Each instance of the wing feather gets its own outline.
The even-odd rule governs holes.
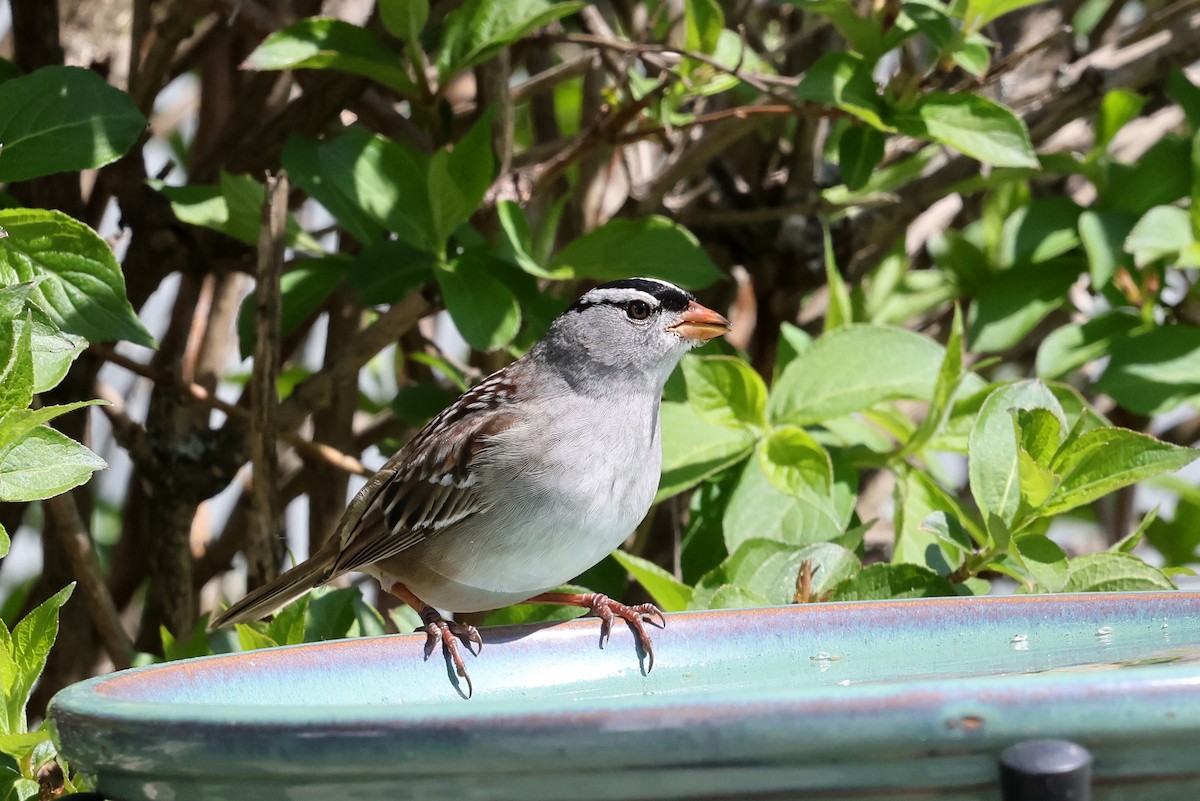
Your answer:
[[[515,416],[503,411],[513,391],[505,369],[485,379],[429,423],[368,482],[350,504],[338,530],[339,554],[331,572],[345,573],[394,556],[488,507],[490,502],[480,491],[477,470],[496,436],[513,425]]]

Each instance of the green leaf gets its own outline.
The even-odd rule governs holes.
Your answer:
[[[1086,432],[1073,442],[1068,442],[1054,459],[1051,469],[1062,477],[1060,484],[1039,511],[1043,517],[1063,513],[1141,480],[1180,469],[1200,457],[1200,451],[1160,441],[1148,435],[1117,427],[1103,427]]]
[[[39,426],[69,412],[85,407],[104,403],[104,401],[92,400],[61,405],[41,407],[36,409],[16,409],[0,417],[0,466],[4,463],[7,456],[25,435]]]
[[[777,488],[764,473],[758,459],[752,459],[746,463],[728,501],[723,518],[723,525],[727,550],[732,554],[744,540],[759,538],[769,539],[798,546],[833,540],[843,533],[846,524],[832,498],[818,498],[816,493],[790,495]]]
[[[359,165],[372,134],[360,128],[350,128],[340,136],[320,142],[296,135],[288,136],[280,158],[293,183],[326,208],[346,231],[363,244],[385,239],[384,228],[360,203],[360,192],[370,188],[370,165]],[[362,171],[363,181],[355,181],[356,171]]]
[[[697,414],[691,404],[663,402],[660,414],[663,450],[662,473],[656,502],[677,494],[745,459],[754,447],[757,435],[746,429],[711,425]]]
[[[726,609],[757,608],[771,605],[769,601],[756,593],[734,585],[725,585],[717,588],[715,592],[708,596],[706,605],[701,608],[716,609]]]
[[[267,625],[257,621],[249,624],[241,623],[234,624],[239,646],[240,651],[251,651],[266,648],[277,647],[279,644],[262,630]]]
[[[961,44],[950,52],[951,59],[960,67],[977,78],[984,78],[989,71],[991,64],[991,56],[994,43],[985,37],[977,33],[968,33]]]
[[[759,466],[774,486],[789,495],[822,499],[829,495],[833,484],[833,467],[830,455],[816,440],[803,429],[795,426],[783,426],[772,431],[758,449]]]
[[[495,167],[491,144],[492,114],[487,110],[466,135],[449,150],[439,150],[429,161],[427,186],[436,242],[440,245],[476,210],[494,177]]]
[[[714,0],[685,0],[684,5],[686,40],[686,49],[711,54],[715,49],[724,25],[724,14],[719,3]]]
[[[1170,74],[1167,84],[1167,91],[1171,98],[1183,109],[1190,127],[1193,131],[1200,131],[1200,87],[1193,83],[1184,71],[1175,68]]]
[[[819,598],[837,584],[853,575],[859,568],[858,559],[843,547],[830,543],[818,543],[798,548],[792,545],[765,539],[752,539],[744,542],[719,568],[720,586],[731,585],[747,590],[772,605],[794,604],[803,563],[809,560],[812,571],[811,597]],[[713,583],[714,576],[706,579],[709,584]]]
[[[1197,560],[1197,552],[1200,547],[1200,493],[1190,483],[1180,495],[1173,516],[1169,521],[1160,517],[1150,522],[1146,527],[1146,538],[1151,545],[1161,553],[1166,567],[1174,567],[1194,564]]]
[[[933,391],[944,354],[944,349],[933,340],[903,329],[868,325],[851,325],[839,328],[819,338],[786,367],[772,391],[768,404],[768,415],[773,421],[806,424],[837,417],[865,409],[883,400],[904,397],[928,399]]]
[[[1035,583],[1049,592],[1060,592],[1066,586],[1069,568],[1066,555],[1059,546],[1047,537],[1039,534],[1024,534],[1013,538],[1010,544],[1010,549],[1029,573]]]
[[[953,408],[953,400],[966,377],[963,368],[964,360],[963,321],[960,307],[955,305],[944,357],[940,366],[934,389],[926,415],[899,453],[903,456],[921,449],[941,429]]]
[[[1195,242],[1190,215],[1187,210],[1174,206],[1156,206],[1150,210],[1136,223],[1125,242],[1125,250],[1133,255],[1135,263],[1140,269],[1158,260],[1179,258],[1179,254]]]
[[[882,161],[886,137],[878,129],[860,125],[851,125],[844,130],[838,141],[838,160],[841,176],[847,187],[853,190],[861,189],[867,182],[875,168]]]
[[[686,356],[681,365],[686,382],[688,400],[699,416],[712,423],[724,426],[747,426],[753,428],[764,426],[766,422],[767,389],[761,377],[745,362],[733,356]]]
[[[94,471],[107,468],[107,463],[82,445],[53,429],[43,426],[31,430],[8,452],[0,466],[0,501],[11,502],[40,500],[55,496],[86,482]]]
[[[938,511],[928,515],[920,525],[920,531],[932,534],[936,541],[957,551],[968,553],[974,549],[975,541],[959,516]]]
[[[954,94],[934,92],[921,97],[913,109],[897,116],[895,122],[898,129],[907,135],[933,140],[957,150],[986,164],[998,167],[1018,167],[1037,168],[1039,164],[1025,125],[1009,108],[981,96],[968,93]]]
[[[197,623],[185,640],[177,640],[165,626],[160,626],[159,634],[163,649],[163,656],[166,661],[172,661],[209,655],[215,653],[209,640],[208,627],[209,615],[205,614]]]
[[[0,141],[4,145],[0,157],[0,182],[10,183],[52,174],[100,167],[115,161],[126,153],[145,129],[146,121],[129,95],[111,86],[94,71],[77,67],[51,66],[0,83]]]
[[[1045,264],[1077,248],[1080,243],[1078,224],[1082,209],[1068,198],[1050,198],[1036,201],[1013,212],[1003,225],[1000,246],[999,261],[1002,266],[1024,266]]]
[[[24,315],[28,298],[35,284],[31,282],[23,282],[8,286],[0,286],[0,321],[11,321]]]
[[[1067,301],[1066,292],[1078,277],[1079,272],[1076,266],[1066,260],[1042,265],[1017,267],[997,273],[981,288],[970,309],[969,316],[970,337],[974,350],[981,353],[1005,351],[1019,343],[1048,315]]]
[[[0,525],[0,559],[8,555],[11,545],[11,540],[3,525]]]
[[[1029,455],[1036,464],[1047,467],[1051,465],[1053,459],[1068,436],[1058,416],[1048,409],[1037,408],[1028,410],[1019,410],[1014,412],[1017,421],[1020,440],[1019,447]]]
[[[1044,0],[967,0],[966,5],[961,17],[967,30],[978,30],[993,20],[1003,15],[1022,8],[1044,2]]]
[[[894,511],[895,543],[892,558],[892,563],[911,563],[926,566],[941,575],[949,575],[961,565],[965,556],[973,551],[973,543],[960,521],[967,518],[957,501],[928,475],[917,469],[905,466],[895,485],[895,506]]]
[[[440,48],[436,57],[436,63],[444,83],[449,76],[472,67],[489,59],[501,48],[509,45],[555,20],[574,14],[587,4],[580,2],[563,2],[553,3],[546,0],[468,0],[447,17]]]
[[[864,56],[867,62],[873,64],[884,51],[883,32],[880,23],[871,16],[862,16],[857,13],[854,5],[843,0],[798,0],[795,5],[807,11],[812,11],[827,17],[838,31],[854,49]]]
[[[385,633],[384,620],[377,610],[365,602],[359,589],[355,587],[336,589],[322,587],[312,592],[306,614],[304,642],[315,642],[352,637],[375,636]]]
[[[1139,217],[1155,206],[1173,204],[1191,193],[1191,170],[1186,167],[1190,162],[1192,144],[1190,138],[1168,135],[1161,138],[1132,165],[1110,160],[1106,162],[1108,173],[1106,182],[1102,182],[1100,194],[1103,204]]]
[[[695,237],[685,228],[659,215],[635,219],[617,218],[572,241],[554,256],[547,268],[557,278],[586,278],[605,281],[635,276],[660,278],[690,289],[703,288],[722,276]]]
[[[1066,420],[1060,403],[1045,385],[1038,381],[1027,380],[1001,386],[990,393],[984,402],[969,437],[968,450],[969,481],[971,492],[992,536],[1002,536],[1011,529],[1019,511],[1021,498],[1018,431],[1011,410],[1049,409],[1065,427]]]
[[[953,588],[946,579],[929,569],[919,565],[903,563],[897,564],[878,563],[866,567],[856,575],[840,583],[833,588],[830,600],[843,601],[882,600],[908,598],[951,596],[955,594]]]
[[[772,378],[772,383],[776,382],[783,371],[800,353],[807,350],[814,340],[808,333],[791,323],[785,321],[780,324],[780,332]]]
[[[258,245],[265,191],[263,184],[248,175],[230,175],[222,170],[219,185],[168,186],[159,182],[151,182],[170,202],[175,215],[183,222],[219,231],[252,246]],[[286,242],[289,247],[313,253],[323,253],[321,246],[289,215],[286,226]]]
[[[58,634],[59,610],[69,599],[75,586],[73,582],[39,605],[17,624],[12,631],[12,653],[16,668],[15,681],[9,688],[5,699],[10,733],[23,733],[27,730],[26,707],[31,693],[45,666],[50,649]]]
[[[445,247],[445,241],[437,236],[429,200],[429,157],[361,128],[351,127],[336,138],[318,143],[299,137],[288,138],[283,151],[283,164],[297,184],[328,209],[354,237],[366,244],[384,239],[384,231],[392,231],[402,240],[420,250],[435,254]]]
[[[1131,553],[1139,546],[1145,537],[1148,530],[1158,518],[1159,507],[1155,506],[1144,515],[1137,528],[1110,546],[1107,550],[1112,552]]]
[[[1107,92],[1101,102],[1096,121],[1096,141],[1093,149],[1096,153],[1105,151],[1120,129],[1137,117],[1146,103],[1145,97],[1127,89],[1118,88]]]
[[[1175,585],[1160,571],[1133,555],[1122,553],[1101,552],[1078,557],[1069,561],[1069,579],[1064,589],[1068,592],[1108,592],[1175,589]]]
[[[380,0],[378,4],[381,19],[388,32],[411,45],[416,44],[429,15],[429,0]]]
[[[1079,216],[1078,224],[1080,237],[1087,257],[1093,289],[1100,290],[1109,284],[1119,266],[1133,266],[1123,250],[1124,244],[1136,221],[1135,217],[1119,210],[1111,209],[1088,209]]]
[[[31,404],[34,392],[34,372],[31,341],[31,326],[27,325],[18,328],[14,320],[0,320],[0,419],[14,410],[24,409]]]
[[[280,335],[286,337],[294,332],[307,320],[318,312],[330,294],[346,277],[346,263],[342,258],[329,258],[293,261],[290,269],[281,276],[280,283],[281,300],[280,321]],[[240,353],[242,358],[247,358],[253,354],[256,336],[257,316],[257,291],[253,290],[244,298],[239,311],[237,326]]]
[[[291,69],[329,69],[362,76],[379,82],[406,96],[414,96],[418,93],[411,79],[401,65],[400,59],[369,30],[337,19],[316,17],[299,21],[268,36],[245,60],[243,68],[269,71]]]
[[[1138,413],[1152,416],[1170,411],[1180,404],[1200,398],[1200,328],[1182,324],[1157,327],[1151,330],[1116,339],[1112,345],[1109,365],[1095,386],[1095,390],[1109,395],[1122,407]]]
[[[0,227],[8,233],[0,242],[0,284],[36,281],[30,297],[61,329],[94,342],[122,339],[148,347],[154,347],[154,340],[138,319],[127,298],[121,269],[107,244],[91,229],[62,212],[40,209],[0,209]]]
[[[881,131],[891,131],[895,130],[883,121],[883,105],[872,76],[870,66],[862,57],[849,53],[834,51],[823,55],[807,70],[796,90],[796,98],[801,101],[807,101],[842,110]]]
[[[823,249],[826,279],[829,295],[829,302],[822,330],[826,333],[832,330],[854,322],[854,312],[849,290],[836,264],[831,236],[828,225],[822,220]]]
[[[34,751],[41,745],[50,741],[49,729],[43,728],[41,730],[33,732],[6,734],[0,735],[0,752],[8,755],[18,762],[25,762],[31,759]],[[32,782],[35,793],[27,798],[37,799],[39,787],[36,782]],[[6,800],[14,797],[13,795],[5,796]],[[0,778],[0,787],[3,783],[3,778]]]
[[[434,256],[398,240],[381,240],[367,245],[344,265],[348,286],[357,292],[364,305],[378,305],[395,303],[433,279],[433,270],[436,260]]]
[[[494,272],[500,262],[485,249],[473,249],[465,252],[449,266],[437,266],[434,271],[448,311],[457,328],[467,342],[476,349],[486,351],[494,350],[508,343],[516,334],[521,322],[520,308],[516,298],[506,285],[495,277]]]
[[[664,569],[651,562],[618,549],[611,554],[649,593],[658,607],[666,612],[684,611],[691,603],[692,589],[678,580]]]
[[[1067,324],[1050,333],[1042,342],[1037,352],[1036,369],[1038,376],[1044,379],[1058,378],[1097,359],[1107,357],[1116,343],[1143,325],[1139,316],[1127,310],[1114,310],[1103,313],[1083,324]]]
[[[28,318],[15,321],[18,337],[23,336],[23,330],[26,325],[30,326],[33,370],[33,393],[46,392],[59,384],[76,358],[87,346],[87,340],[80,336],[63,332],[39,307],[31,305],[27,308]]]

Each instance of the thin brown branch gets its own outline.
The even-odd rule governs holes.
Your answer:
[[[580,76],[597,67],[596,49],[588,49],[578,56],[537,73],[511,89],[510,98],[513,105],[518,105],[541,93],[551,90],[560,83]]]
[[[132,641],[122,625],[116,605],[105,583],[101,566],[95,550],[92,537],[81,516],[71,493],[67,492],[44,501],[48,512],[55,523],[51,528],[61,536],[61,544],[68,557],[72,570],[87,601],[88,609],[105,649],[117,669],[129,668],[134,649]]]
[[[778,89],[793,89],[799,85],[800,79],[795,77],[771,75],[763,73],[748,73],[736,67],[731,67],[704,53],[671,47],[666,45],[634,42],[592,34],[562,34],[551,37],[561,41],[614,50],[642,57],[647,54],[660,54],[692,59],[708,65],[719,72],[733,76],[759,91],[774,96]]]
[[[381,350],[396,341],[430,311],[431,305],[420,293],[414,292],[392,305],[356,337],[347,350],[348,357],[340,362],[309,377],[299,385],[280,407],[280,427],[284,430],[295,429],[311,412],[328,404],[335,385],[349,375],[354,375]]]
[[[127,357],[104,345],[93,345],[88,349],[100,358],[159,384],[172,387],[189,399],[209,408],[220,411],[229,416],[248,421],[251,415],[247,409],[222,400],[200,385],[183,381],[170,372],[144,364]],[[373,474],[358,459],[325,444],[307,440],[295,432],[284,429],[278,432],[279,439],[294,447],[306,457],[323,460],[347,472],[367,476]]]

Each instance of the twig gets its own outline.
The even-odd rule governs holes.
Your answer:
[[[812,599],[812,581],[814,570],[813,564],[811,559],[805,559],[801,564],[796,583],[796,591],[794,597],[794,603],[801,604],[810,602]]]
[[[171,373],[133,360],[104,345],[93,344],[88,349],[101,359],[162,385],[173,387],[195,402],[248,422],[251,413],[246,409],[222,400],[200,385],[183,381]],[[323,443],[312,442],[291,431],[285,430],[278,431],[278,437],[301,452],[305,457],[323,460],[348,472],[366,476],[374,474],[356,458]]]
[[[278,378],[280,357],[281,280],[286,242],[289,182],[285,172],[267,176],[261,217],[256,280],[256,337],[250,391],[252,422],[251,432],[253,523],[243,548],[248,564],[248,588],[257,588],[277,576],[283,544],[282,511],[277,493],[279,469],[277,447]]]
[[[93,545],[93,538],[84,523],[71,493],[67,492],[44,501],[48,512],[55,525],[51,528],[59,534],[73,572],[87,600],[88,609],[106,651],[117,669],[129,668],[134,650],[132,640],[122,625],[116,605],[105,583],[100,562]]]
[[[550,89],[562,82],[582,75],[596,67],[596,49],[588,49],[575,58],[564,62],[537,73],[511,89],[510,98],[512,104],[517,105],[530,99],[534,96]]]
[[[280,406],[279,426],[284,430],[295,429],[311,412],[328,404],[336,384],[347,376],[355,374],[383,348],[394,343],[420,320],[431,308],[429,302],[418,292],[414,292],[398,302],[394,303],[369,326],[361,332],[347,348],[348,357],[328,369],[324,369],[301,382]]]
[[[671,47],[664,45],[633,42],[591,34],[563,34],[550,36],[561,41],[592,46],[641,56],[645,54],[656,54],[673,55],[698,61],[707,65],[718,71],[735,77],[763,93],[773,96],[778,88],[793,89],[799,85],[800,78],[768,75],[763,73],[747,73],[739,69],[730,67],[704,53]]]

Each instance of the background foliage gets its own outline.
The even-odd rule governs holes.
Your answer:
[[[352,586],[314,593],[267,622],[209,636],[203,628],[213,606],[278,573],[288,547],[302,556],[328,536],[357,482],[468,384],[520,354],[590,282],[647,274],[682,283],[735,321],[732,336],[685,360],[663,403],[664,469],[657,507],[625,547],[576,582],[619,597],[649,596],[667,610],[927,595],[1168,588],[1198,560],[1200,491],[1172,473],[1195,459],[1200,389],[1200,71],[1200,3],[1121,0],[877,0],[612,2],[361,0],[93,0],[62,4],[12,1],[9,59],[0,63],[0,401],[0,544],[15,548],[0,568],[0,679],[6,701],[0,743],[14,799],[70,785],[37,722],[52,691],[89,673],[157,659],[412,628],[412,615]],[[486,618],[500,623],[564,613],[517,606]]]

